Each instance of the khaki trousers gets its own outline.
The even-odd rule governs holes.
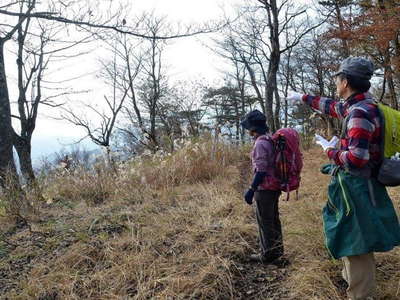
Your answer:
[[[366,254],[346,257],[342,258],[344,266],[342,271],[342,275],[344,279],[348,283],[347,296],[352,300],[356,300],[373,299],[376,287],[376,280],[375,275],[376,269],[375,262],[374,253],[370,253]]]

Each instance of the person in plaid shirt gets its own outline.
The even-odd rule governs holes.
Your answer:
[[[376,283],[375,274],[376,270],[374,252],[381,252],[388,251],[400,244],[400,226],[392,202],[385,189],[375,178],[381,162],[382,124],[382,118],[372,96],[367,92],[370,88],[370,80],[373,74],[373,63],[367,59],[359,57],[349,57],[342,62],[338,72],[334,76],[338,96],[346,101],[342,102],[319,96],[304,95],[294,92],[289,93],[287,100],[292,104],[306,104],[322,113],[343,120],[343,125],[339,150],[335,138],[330,141],[316,135],[317,143],[323,147],[324,151],[335,165],[326,166],[333,175],[328,191],[329,195],[328,202],[323,211],[324,229],[328,251],[335,258],[342,258],[344,265],[342,273],[344,280],[348,283],[347,293],[350,299],[372,299],[376,289]]]
[[[381,149],[380,145],[382,141],[381,126],[381,117],[372,97],[369,93],[355,93],[350,96],[345,103],[331,99],[317,96],[303,95],[302,100],[311,107],[323,113],[339,119],[345,119],[347,116],[347,127],[345,132],[345,136],[342,137],[340,150],[332,148],[327,149],[327,154],[330,159],[334,160],[336,164],[350,170],[357,169],[366,168],[369,163],[376,167],[381,162]],[[335,78],[339,83],[343,82],[344,75],[340,74]]]

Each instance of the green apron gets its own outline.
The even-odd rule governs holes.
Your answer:
[[[392,202],[388,195],[385,187],[374,178],[368,179],[352,175],[341,169],[336,169],[328,188],[328,201],[323,210],[324,229],[326,241],[326,245],[332,257],[336,259],[343,257],[364,254],[372,252],[383,252],[391,250],[396,246],[400,245],[400,225]],[[329,165],[322,169],[323,173],[331,172],[335,166]]]

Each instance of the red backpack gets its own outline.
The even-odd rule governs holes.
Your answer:
[[[272,137],[275,153],[275,175],[270,183],[276,189],[287,193],[287,200],[289,200],[290,191],[296,190],[296,195],[298,199],[298,190],[301,178],[300,176],[303,165],[303,157],[300,148],[300,140],[298,132],[291,128],[282,128],[275,132]]]

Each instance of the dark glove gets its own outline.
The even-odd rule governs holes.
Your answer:
[[[253,201],[254,194],[254,190],[253,189],[249,189],[245,194],[244,196],[244,200],[245,200],[247,204],[251,205]]]
[[[264,179],[267,174],[266,172],[256,172],[252,183],[251,186],[251,187],[253,190],[257,190],[258,186],[262,183]]]

